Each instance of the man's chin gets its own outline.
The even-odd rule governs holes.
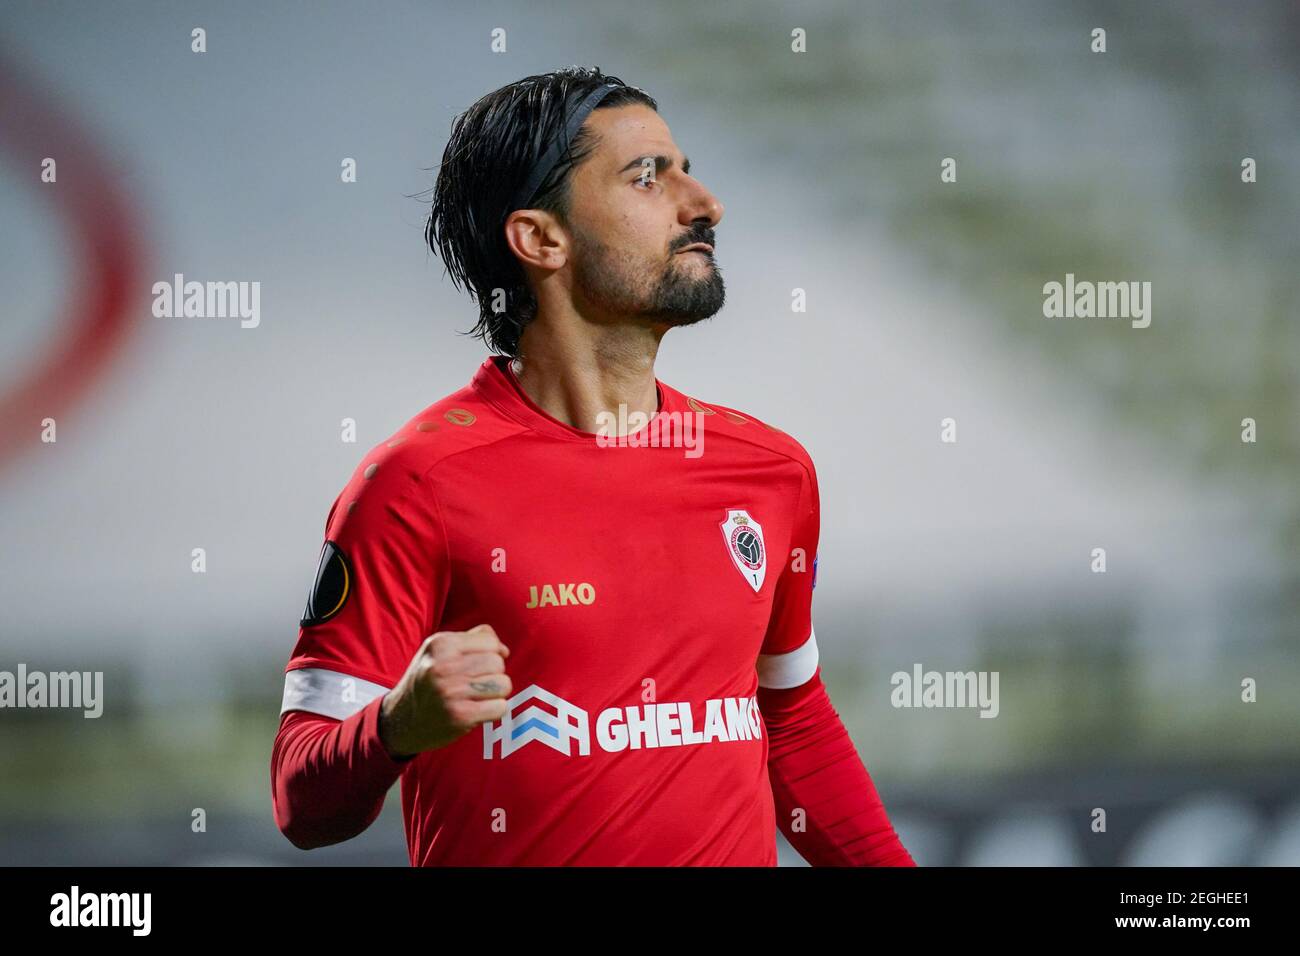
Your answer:
[[[650,315],[654,320],[673,327],[692,325],[712,317],[722,309],[725,301],[725,291],[720,282],[716,284],[709,282],[691,290],[677,302],[663,303],[660,309]]]
[[[722,304],[720,300],[715,304],[711,303],[707,305],[696,305],[692,307],[668,308],[643,313],[644,317],[650,321],[671,327],[682,327],[696,324],[712,317],[721,310]]]
[[[710,318],[719,310],[714,310],[704,314],[698,313],[680,313],[664,315],[660,317],[660,321],[672,327],[684,327],[697,324]]]

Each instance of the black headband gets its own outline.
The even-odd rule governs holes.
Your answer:
[[[578,106],[568,119],[563,136],[552,141],[532,170],[527,180],[515,196],[510,211],[528,207],[542,183],[568,151],[573,139],[588,116],[607,95],[619,87],[615,84],[605,84],[591,91]]]

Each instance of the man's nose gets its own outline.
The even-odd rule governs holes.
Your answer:
[[[724,206],[707,188],[691,179],[692,188],[687,202],[683,204],[680,217],[681,224],[689,226],[700,220],[707,222],[709,226],[716,227],[724,214]]]

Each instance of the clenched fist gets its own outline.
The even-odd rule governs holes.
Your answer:
[[[505,659],[510,652],[486,623],[463,632],[437,632],[423,642],[398,684],[384,696],[379,717],[379,738],[391,756],[399,759],[448,745],[481,724],[502,718],[513,685],[505,672]]]

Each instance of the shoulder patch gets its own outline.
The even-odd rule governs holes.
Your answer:
[[[327,540],[322,549],[318,570],[311,590],[300,626],[308,627],[324,623],[339,613],[347,602],[353,586],[351,565],[343,551],[332,541]]]

